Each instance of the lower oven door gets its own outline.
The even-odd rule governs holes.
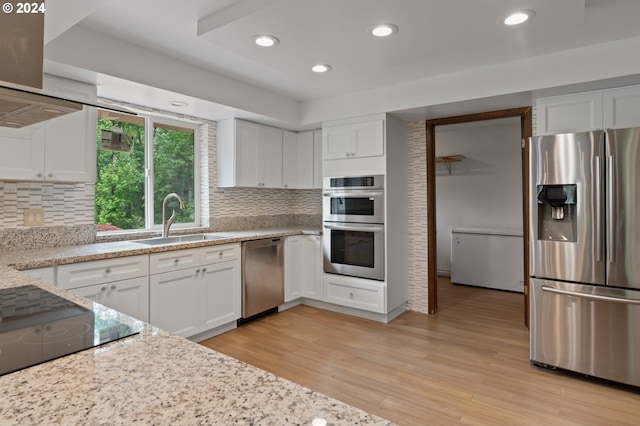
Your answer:
[[[324,230],[323,234],[324,242],[324,272],[384,281],[385,277],[384,262],[384,224],[368,224],[333,222],[324,222]]]
[[[557,367],[640,387],[640,291],[630,290],[601,286],[578,284],[532,278],[530,287],[531,291],[531,303],[530,357],[533,362],[549,366]]]

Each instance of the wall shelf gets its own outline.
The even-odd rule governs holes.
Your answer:
[[[448,171],[449,175],[451,175],[451,169],[452,165],[451,163],[457,162],[461,162],[465,157],[462,155],[450,155],[446,156],[438,156],[434,159],[436,164],[440,163],[444,163]]]

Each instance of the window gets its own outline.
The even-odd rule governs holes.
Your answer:
[[[187,207],[182,211],[174,197],[167,202],[167,218],[176,210],[176,220],[173,227],[199,225],[197,192],[198,185],[195,130],[198,126],[185,123],[147,117],[131,116],[98,110],[98,135],[97,177],[95,193],[95,219],[99,232],[112,231],[153,229],[162,227],[162,203],[167,194],[174,192],[182,196]]]

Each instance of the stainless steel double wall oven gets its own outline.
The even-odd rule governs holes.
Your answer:
[[[325,177],[323,183],[323,208],[324,272],[378,280],[385,280],[384,261],[385,218],[384,207],[384,175],[370,175],[353,177]]]

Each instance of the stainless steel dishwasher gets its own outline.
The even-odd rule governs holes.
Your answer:
[[[242,243],[242,318],[246,319],[274,308],[284,303],[284,263],[283,238],[270,238],[245,242]]]

